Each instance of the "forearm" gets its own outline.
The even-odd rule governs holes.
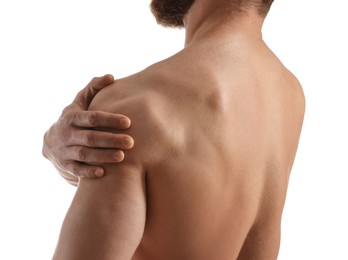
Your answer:
[[[54,259],[104,259],[130,259],[134,253],[141,240],[145,223],[145,212],[146,208],[144,191],[145,187],[143,176],[141,173],[129,171],[110,171],[110,168],[107,175],[103,179],[97,180],[92,180],[81,179],[77,192],[63,224],[57,248],[55,254]],[[113,167],[119,169],[122,167]]]

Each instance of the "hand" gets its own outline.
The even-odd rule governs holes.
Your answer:
[[[87,111],[88,108],[94,96],[103,88],[113,83],[114,79],[112,75],[106,75],[102,77],[95,78],[82,90],[77,95],[73,103],[66,107],[59,119],[45,134],[43,148],[43,155],[53,163],[63,178],[73,185],[78,185],[79,177],[94,178],[102,177],[104,174],[104,169],[96,165],[87,165],[90,164],[115,163],[123,161],[124,155],[123,150],[132,148],[134,144],[134,140],[129,136],[124,134],[117,134],[93,130],[93,128],[102,128],[122,130],[128,129],[131,124],[130,119],[123,115],[110,113],[99,111]]]

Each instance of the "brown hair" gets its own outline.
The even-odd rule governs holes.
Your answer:
[[[191,7],[195,0],[152,0],[150,6],[151,10],[157,21],[160,25],[167,27],[171,27],[182,28],[184,25],[183,21],[184,17],[187,13]],[[227,6],[231,6],[231,10],[236,11],[243,12],[250,8],[255,8],[261,16],[266,17],[267,14],[274,0],[224,0],[226,5]]]
[[[266,16],[269,11],[274,0],[262,0],[258,8],[258,11],[260,15],[265,16]]]
[[[259,14],[260,16],[265,17],[268,13],[274,0],[225,0],[225,4],[229,4],[233,7],[235,11],[244,12],[251,8],[255,8]]]

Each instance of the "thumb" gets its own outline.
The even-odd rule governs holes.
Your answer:
[[[96,77],[91,80],[86,87],[79,92],[75,98],[73,102],[74,103],[78,105],[81,109],[86,110],[87,110],[91,102],[96,94],[103,88],[113,83],[114,83],[114,79],[113,75],[109,74],[107,74],[101,77]]]

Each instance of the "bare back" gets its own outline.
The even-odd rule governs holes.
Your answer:
[[[279,247],[281,217],[286,195],[289,176],[298,144],[304,113],[304,98],[301,87],[296,79],[279,61],[265,45],[255,52],[241,51],[237,54],[222,45],[212,49],[208,46],[188,48],[172,57],[130,77],[120,80],[116,84],[101,91],[93,102],[99,108],[128,115],[133,121],[129,134],[134,137],[136,146],[125,158],[137,157],[146,171],[146,223],[143,237],[133,259],[220,259],[276,259]]]

